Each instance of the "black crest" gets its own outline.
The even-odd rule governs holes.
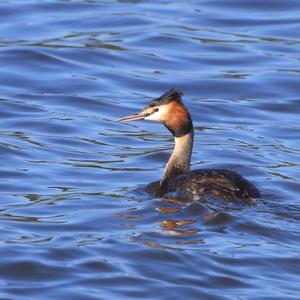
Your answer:
[[[173,101],[177,101],[181,102],[181,98],[183,94],[183,92],[178,89],[170,89],[168,91],[158,98],[157,98],[152,101],[151,102],[149,106],[154,106],[168,104]]]

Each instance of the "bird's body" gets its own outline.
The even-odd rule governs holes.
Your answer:
[[[168,182],[166,186],[166,190],[169,195],[173,195],[182,199],[189,199],[194,201],[203,200],[208,196],[216,197],[220,197],[230,201],[237,199],[245,200],[246,202],[253,203],[259,196],[259,192],[251,183],[236,172],[224,169],[201,169],[192,171],[187,174],[182,174],[175,177]]]
[[[158,192],[159,196],[173,196],[190,200],[201,200],[209,196],[231,200],[241,199],[251,203],[260,196],[259,192],[254,185],[237,173],[226,169],[202,169],[190,171],[190,161],[192,152],[194,136],[193,126],[190,114],[184,105],[181,100],[182,93],[177,90],[170,90],[158,98],[152,101],[142,112],[122,118],[118,121],[126,122],[138,120],[149,120],[163,123],[175,138],[175,146],[172,154],[166,166],[162,177],[159,183]]]

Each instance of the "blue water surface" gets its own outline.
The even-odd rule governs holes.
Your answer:
[[[8,0],[0,2],[0,196],[0,299],[268,299],[299,299],[300,222],[300,149],[299,145],[300,119],[299,75],[300,71],[300,1],[242,1],[238,0],[218,1],[159,1]],[[260,189],[262,196],[255,206],[207,206],[200,203],[180,203],[150,196],[145,189],[146,184],[159,179],[173,147],[173,137],[159,124],[143,122],[123,124],[114,121],[120,117],[137,111],[170,88],[181,88],[184,92],[184,102],[191,112],[195,127],[195,139],[192,168],[229,168],[242,174]]]

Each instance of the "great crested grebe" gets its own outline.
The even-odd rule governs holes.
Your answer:
[[[190,171],[190,162],[192,151],[194,133],[192,119],[187,109],[182,102],[181,98],[183,94],[180,90],[171,89],[160,97],[151,101],[149,105],[142,110],[141,112],[124,117],[118,120],[120,122],[128,122],[140,120],[146,120],[160,122],[170,131],[175,138],[175,147],[164,170],[163,175],[159,183],[159,190],[158,195],[163,196],[174,195],[178,197],[190,200],[200,200],[209,195],[230,200],[240,199],[252,203],[261,195],[254,185],[237,173],[226,169],[202,169]]]

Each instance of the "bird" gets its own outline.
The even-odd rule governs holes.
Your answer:
[[[158,122],[164,125],[174,137],[175,143],[173,151],[166,165],[158,185],[157,192],[158,196],[169,198],[174,197],[188,200],[199,201],[207,199],[208,197],[219,198],[231,201],[240,200],[250,203],[255,203],[256,199],[260,197],[260,193],[257,188],[240,174],[232,170],[219,168],[190,170],[190,164],[194,140],[194,129],[191,116],[187,108],[182,101],[183,92],[178,89],[170,89],[159,97],[154,99],[141,111],[121,118],[116,121],[126,123],[141,120]]]

